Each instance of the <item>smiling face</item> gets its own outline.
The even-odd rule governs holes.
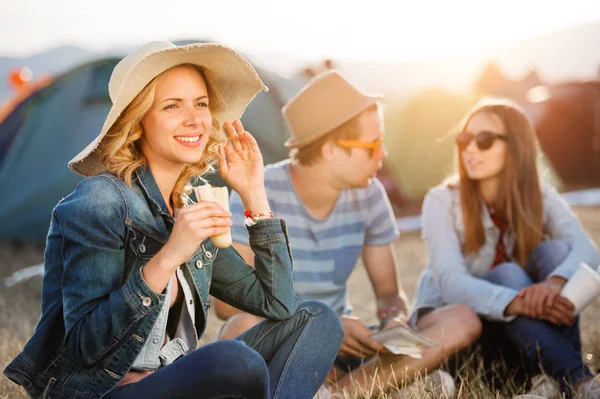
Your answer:
[[[504,171],[506,163],[508,148],[506,140],[494,139],[490,148],[482,150],[478,148],[474,137],[465,148],[460,151],[461,160],[467,175],[470,179],[480,181],[497,177]],[[464,130],[475,136],[482,132],[492,132],[498,134],[506,135],[505,127],[500,118],[495,114],[488,112],[479,112],[472,116]]]
[[[141,140],[141,149],[151,167],[155,166],[184,169],[185,165],[199,162],[202,158],[211,132],[212,118],[209,108],[208,92],[206,82],[200,73],[192,67],[179,67],[168,71],[159,78],[156,86],[153,105],[141,122],[143,133]]]

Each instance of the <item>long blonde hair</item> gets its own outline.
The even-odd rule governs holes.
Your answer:
[[[155,91],[160,78],[170,71],[177,68],[189,68],[198,72],[203,78],[207,86],[209,101],[209,108],[212,114],[221,111],[225,105],[222,97],[207,78],[207,74],[201,67],[191,64],[181,64],[164,71],[147,84],[122,113],[104,138],[101,149],[102,153],[102,158],[107,170],[121,178],[130,186],[134,171],[140,167],[147,165],[147,160],[140,148],[140,143],[143,133],[141,122],[144,117],[151,109],[154,101]],[[214,171],[214,165],[218,159],[218,146],[226,141],[226,137],[221,131],[221,124],[213,115],[212,122],[212,131],[209,137],[203,156],[199,162],[186,165],[177,180],[170,199],[177,208],[183,206],[182,195],[188,192],[190,179]]]
[[[540,179],[537,166],[538,142],[532,122],[522,109],[514,103],[506,100],[488,100],[473,107],[460,124],[460,130],[464,130],[473,116],[482,113],[494,114],[499,117],[509,138],[507,141],[508,149],[502,180],[499,202],[503,205],[508,221],[516,236],[516,246],[513,254],[521,265],[525,266],[533,251],[542,242],[543,204]],[[465,233],[465,247],[467,253],[476,253],[486,241],[481,217],[482,205],[477,182],[468,177],[459,152],[458,158],[459,186]]]

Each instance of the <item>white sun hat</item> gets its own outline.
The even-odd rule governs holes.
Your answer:
[[[93,176],[106,170],[98,150],[104,137],[125,109],[152,79],[170,68],[183,64],[193,64],[202,67],[206,74],[206,79],[220,94],[224,101],[222,109],[213,113],[213,117],[222,123],[239,119],[250,102],[262,90],[269,91],[250,63],[240,54],[232,49],[222,45],[211,43],[201,43],[179,46],[166,41],[154,41],[143,46],[126,57],[115,66],[109,82],[109,95],[113,105],[110,110],[100,133],[89,145],[69,162],[70,169],[83,176]]]

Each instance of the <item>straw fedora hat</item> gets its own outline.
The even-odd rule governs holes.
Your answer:
[[[91,176],[106,171],[98,150],[104,137],[123,111],[152,79],[168,69],[181,64],[194,64],[205,68],[207,81],[221,94],[224,100],[223,111],[213,113],[213,117],[222,122],[239,119],[247,106],[261,90],[269,91],[254,69],[244,57],[235,51],[225,46],[212,43],[201,43],[179,46],[166,41],[155,41],[147,44],[130,54],[118,63],[113,70],[109,83],[109,94],[112,105],[99,136],[94,139],[89,145],[69,162],[70,169],[84,176]]]
[[[353,85],[336,71],[328,71],[314,78],[295,96],[283,107],[282,113],[288,124],[292,137],[285,142],[286,147],[297,148],[304,147],[316,141],[334,129],[357,116],[368,108],[376,104],[383,97],[378,94],[365,94]]]

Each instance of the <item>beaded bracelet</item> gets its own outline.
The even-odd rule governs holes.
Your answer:
[[[246,218],[244,222],[245,225],[249,227],[257,224],[258,220],[270,218],[274,217],[271,211],[267,214],[263,213],[258,213],[260,214],[253,215],[250,210],[244,210],[244,215]]]

